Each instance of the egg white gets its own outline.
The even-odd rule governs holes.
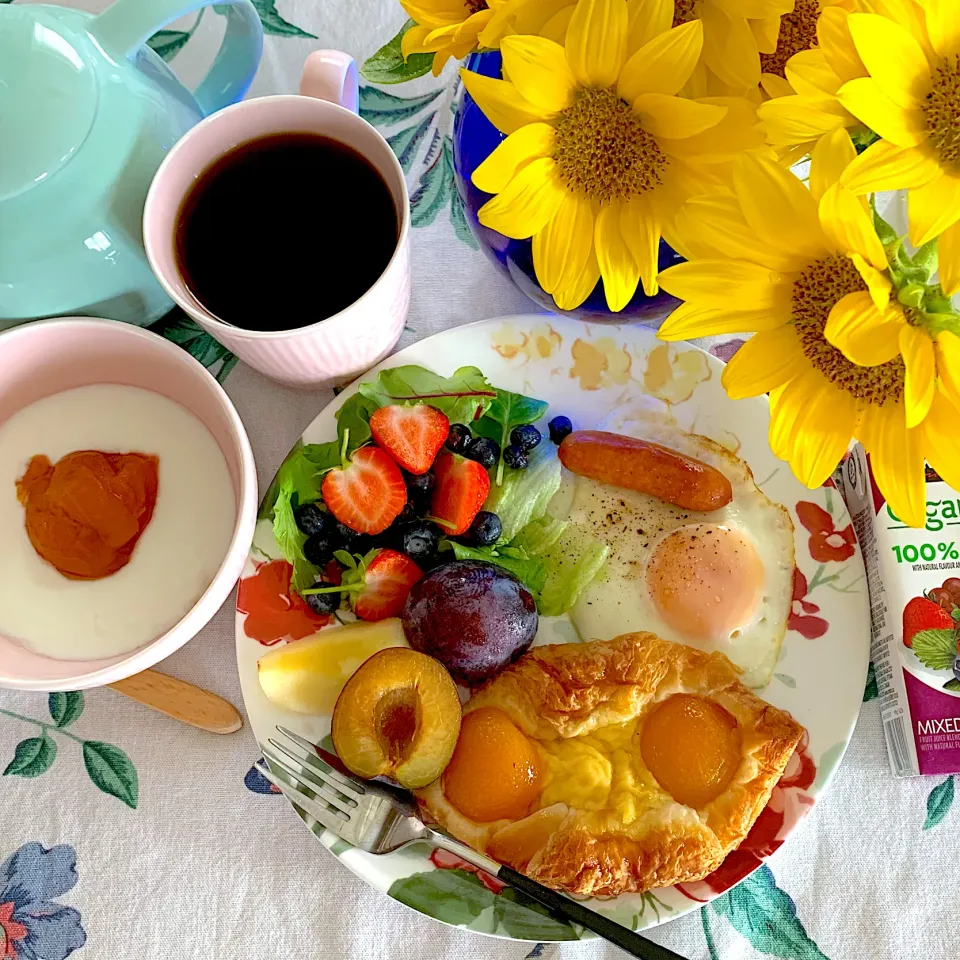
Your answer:
[[[645,417],[635,435],[682,452],[718,469],[730,480],[734,498],[724,508],[706,513],[685,510],[648,495],[565,474],[564,484],[550,507],[552,513],[566,517],[611,547],[604,570],[583,592],[570,617],[582,639],[610,639],[627,632],[647,630],[669,640],[723,653],[744,670],[742,681],[754,689],[768,684],[778,659],[792,602],[794,555],[793,525],[787,510],[761,493],[748,466],[731,452],[706,437],[685,433],[668,423]],[[764,568],[764,582],[761,600],[750,616],[726,637],[707,642],[682,634],[663,621],[653,603],[646,584],[646,567],[660,540],[678,528],[705,523],[736,529],[753,544]]]

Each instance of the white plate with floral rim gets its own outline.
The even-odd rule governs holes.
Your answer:
[[[862,701],[869,654],[869,613],[862,561],[842,498],[831,483],[817,490],[807,490],[771,452],[768,442],[769,407],[765,398],[731,401],[720,386],[721,362],[695,347],[660,343],[647,327],[590,325],[570,319],[543,315],[500,318],[448,330],[401,351],[359,379],[372,379],[381,368],[416,363],[446,376],[462,365],[477,365],[495,386],[549,401],[549,416],[565,413],[580,427],[590,427],[612,414],[656,405],[682,429],[706,435],[732,449],[749,464],[763,492],[789,508],[795,524],[796,563],[793,609],[773,680],[760,695],[792,714],[809,730],[751,833],[714,873],[702,881],[644,893],[588,902],[594,909],[633,929],[652,927],[701,907],[746,877],[781,845],[829,783],[850,739]],[[580,930],[555,920],[494,880],[448,854],[417,846],[380,858],[355,850],[305,816],[316,837],[358,876],[393,898],[441,922],[519,940],[551,941],[580,938]],[[309,717],[280,710],[266,699],[258,684],[256,662],[270,645],[313,632],[317,627],[303,602],[289,597],[290,568],[280,556],[269,521],[261,521],[240,585],[236,626],[238,664],[245,703],[255,737],[263,743],[281,723],[318,742],[329,735],[329,717]],[[304,431],[304,443],[326,442],[336,436],[335,412],[356,390],[355,384],[341,393]]]

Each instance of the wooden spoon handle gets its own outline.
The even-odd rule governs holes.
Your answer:
[[[147,670],[128,678],[109,684],[111,688],[136,701],[154,709],[174,719],[216,734],[228,734],[240,730],[243,725],[242,717],[232,704],[213,693],[171,676],[152,670]]]

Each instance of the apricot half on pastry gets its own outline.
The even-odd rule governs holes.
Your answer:
[[[443,785],[447,798],[465,817],[480,823],[501,819],[518,819],[526,816],[542,790],[542,772],[537,747],[511,720],[504,711],[491,707],[483,707],[467,714],[463,719],[456,749],[444,774]]]
[[[345,685],[337,701],[332,720],[332,737],[338,756],[351,771],[360,777],[389,776],[408,789],[421,788],[437,779],[449,762],[457,742],[461,718],[461,705],[454,682],[441,664],[427,655],[404,648],[388,648],[374,655],[363,664]]]
[[[742,755],[741,735],[736,719],[721,705],[707,698],[688,694],[675,694],[657,705],[645,719],[640,735],[640,750],[645,764],[663,789],[670,793],[677,802],[698,809],[713,800],[726,790],[735,774]]]

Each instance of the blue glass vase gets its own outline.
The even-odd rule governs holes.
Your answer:
[[[602,278],[588,297],[579,307],[569,311],[559,310],[552,297],[539,286],[533,264],[532,241],[511,239],[478,223],[478,210],[492,197],[472,184],[472,173],[506,137],[487,118],[466,90],[462,88],[453,131],[453,155],[456,184],[468,223],[481,248],[493,263],[510,277],[520,290],[544,309],[593,322],[617,323],[660,318],[680,301],[663,291],[652,297],[647,297],[640,286],[632,299],[621,311],[614,313],[607,308]],[[498,51],[471,54],[466,63],[467,69],[494,78],[501,78],[501,57]],[[659,254],[659,270],[683,261],[674,250],[661,240]]]

